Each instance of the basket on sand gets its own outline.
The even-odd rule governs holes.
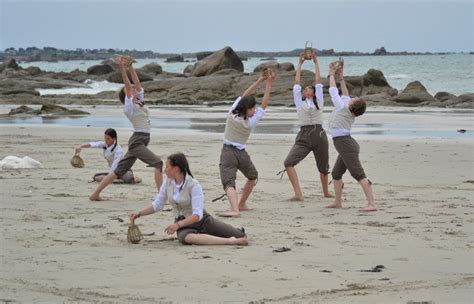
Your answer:
[[[83,168],[85,164],[83,160],[79,155],[79,153],[76,153],[72,158],[70,162],[73,167],[78,168]]]
[[[139,226],[136,226],[133,219],[132,219],[130,224],[128,225],[127,240],[132,243],[135,244],[139,243],[142,238],[142,235],[138,227]]]
[[[330,65],[333,66],[336,72],[337,73],[342,67],[343,69],[344,64],[344,61],[342,57],[338,57],[340,58],[338,60],[331,63]]]

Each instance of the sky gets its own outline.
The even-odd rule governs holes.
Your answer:
[[[155,0],[0,0],[0,49],[36,46],[41,48],[47,46],[66,49],[87,48],[110,48],[148,50],[164,53],[176,53],[215,50],[228,46],[238,51],[286,51],[303,47],[307,40],[312,41],[313,48],[369,52],[383,46],[389,51],[474,52],[474,0],[447,0],[443,1],[413,0],[384,1],[380,0],[332,0],[328,1],[310,0]]]

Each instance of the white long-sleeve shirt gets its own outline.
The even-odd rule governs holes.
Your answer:
[[[89,145],[93,148],[102,148],[103,150],[104,157],[108,162],[110,170],[111,171],[115,171],[116,168],[121,159],[123,154],[123,150],[120,145],[114,143],[113,145],[109,146],[108,147],[104,141],[98,141],[96,142],[90,142]]]
[[[266,110],[261,107],[257,107],[256,111],[252,117],[247,117],[247,123],[250,129],[253,129],[259,122],[264,115]],[[244,150],[247,146],[239,143],[232,142],[224,138],[224,144],[233,146],[240,150]],[[230,108],[229,113],[231,113],[237,106],[242,97],[240,96],[239,96]],[[240,117],[236,114],[233,119],[239,120],[243,120],[245,118]]]
[[[192,214],[198,216],[200,221],[203,217],[204,207],[204,196],[201,185],[199,183],[195,183],[191,191],[191,196]],[[166,201],[168,198],[167,191],[167,187],[165,182],[163,182],[160,188],[160,190],[155,199],[152,203],[153,208],[155,212],[162,210]],[[184,179],[180,184],[176,184],[176,181],[173,179],[171,183],[173,187],[173,197],[174,201],[179,202],[180,190],[186,180]]]
[[[124,104],[124,112],[127,117],[130,121],[134,127],[134,132],[150,133],[150,123],[148,110],[144,103],[144,89],[142,88],[136,95],[131,98],[125,95]]]
[[[330,95],[335,109],[334,110],[331,117],[331,121],[336,116],[338,112],[345,108],[348,108],[348,104],[351,98],[352,97],[344,95],[340,96],[338,89],[335,87],[330,87],[329,90]],[[329,130],[331,135],[334,139],[334,137],[345,136],[350,135],[350,129],[340,128],[331,128],[331,126]]]
[[[307,98],[303,101],[302,93],[302,89],[301,85],[297,84],[295,84],[293,88],[293,92],[294,102],[296,108],[299,108],[303,102],[306,102],[309,107],[315,107],[313,103],[313,100]],[[319,109],[321,109],[324,107],[323,86],[321,83],[319,83],[315,85],[315,93]]]

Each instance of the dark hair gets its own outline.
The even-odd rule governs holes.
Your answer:
[[[350,109],[350,110],[356,117],[364,114],[366,110],[366,103],[364,99],[357,97],[356,97]]]
[[[116,130],[112,128],[109,128],[105,130],[104,134],[107,135],[116,140],[117,138],[117,134]]]
[[[316,86],[311,86],[311,89],[312,87],[314,93],[312,101],[313,101],[313,103],[318,110],[319,110],[319,106],[317,102],[316,93]],[[304,96],[302,96],[302,99],[303,101],[306,100]]]
[[[250,109],[256,106],[256,100],[255,96],[251,95],[249,96],[245,96],[241,98],[234,110],[232,110],[232,113],[244,118],[245,120],[247,117],[247,109]]]
[[[126,97],[125,91],[125,87],[122,87],[118,93],[118,97],[122,104],[124,104],[125,100],[125,95]]]
[[[117,138],[117,134],[116,130],[112,128],[109,128],[105,130],[104,134],[108,136],[109,136],[115,140],[115,142],[111,150],[112,151],[114,151],[118,143]],[[108,148],[104,146],[103,148],[104,150]]]
[[[192,178],[193,176],[190,170],[188,162],[186,157],[183,153],[179,152],[168,156],[168,158],[167,158],[172,166],[178,166],[181,172],[185,174],[189,174]]]

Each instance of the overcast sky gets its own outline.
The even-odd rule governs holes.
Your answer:
[[[474,51],[474,0],[431,1],[425,0],[372,1],[338,0],[323,1],[315,0],[297,1],[285,0],[165,0],[161,1],[143,0],[128,1],[114,0],[0,0],[0,50],[9,47],[50,46],[67,49],[84,48],[113,48],[145,50],[160,52],[190,52],[219,49],[228,45],[237,50],[272,51],[284,51],[304,47],[305,40],[312,40],[314,48],[323,49],[370,51],[382,46],[391,51]]]

